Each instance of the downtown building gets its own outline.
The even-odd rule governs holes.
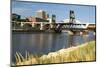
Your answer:
[[[52,14],[52,16],[50,18],[49,15],[46,11],[42,10],[38,10],[37,12],[36,10],[36,14],[35,17],[30,17],[32,16],[25,18],[30,22],[44,22],[55,23],[56,21],[56,15]]]
[[[43,19],[45,19],[45,20],[49,17],[47,13],[45,13],[47,12],[43,10],[39,10],[37,11],[36,12],[36,17]]]
[[[36,16],[34,17],[27,17],[28,21],[31,22],[49,22],[49,20],[46,20],[50,17],[49,16],[46,12],[47,11],[39,10],[37,11],[36,12]]]

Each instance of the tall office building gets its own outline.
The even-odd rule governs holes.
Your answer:
[[[46,13],[46,19],[50,18],[49,17],[49,14]]]
[[[56,21],[56,15],[53,14],[52,17],[52,22],[55,23]]]
[[[73,10],[70,10],[70,16],[69,14],[70,21],[68,22],[72,23],[75,23],[75,15]]]
[[[47,15],[45,11],[41,10],[38,10],[36,13],[36,17],[43,19],[47,19]]]
[[[13,13],[12,16],[12,21],[19,21],[21,19],[21,15],[20,15]]]

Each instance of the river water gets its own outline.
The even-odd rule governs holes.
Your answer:
[[[95,35],[94,37],[93,32],[89,32],[89,34],[87,35],[70,35],[67,33],[13,33],[12,36],[12,55],[11,53],[12,57],[12,61],[15,62],[15,56],[14,56],[16,52],[20,52],[23,56],[25,56],[25,52],[27,51],[32,54],[34,55],[35,54],[40,54],[38,55],[44,54],[48,54],[49,52],[53,52],[64,48],[68,48],[68,47],[80,45],[80,44],[94,40],[95,40]]]

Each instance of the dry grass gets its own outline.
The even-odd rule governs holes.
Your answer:
[[[23,65],[38,64],[44,64],[55,63],[70,62],[85,61],[92,61],[96,60],[95,57],[96,57],[95,54],[96,50],[95,52],[95,41],[91,41],[91,42],[86,43],[78,46],[69,48],[67,49],[62,49],[56,52],[52,52],[47,55],[42,55],[41,57],[32,55],[33,54],[28,54],[30,53],[26,52],[26,57],[23,57],[20,53],[16,52],[15,59],[16,57],[16,64],[14,65]]]

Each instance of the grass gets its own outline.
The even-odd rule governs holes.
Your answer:
[[[86,43],[75,47],[71,47],[67,49],[62,49],[56,52],[51,52],[47,55],[43,55],[39,57],[38,55],[33,55],[28,53],[30,52],[26,52],[26,57],[24,57],[18,52],[16,52],[15,59],[16,57],[16,61],[15,65],[23,65],[38,64],[44,64],[55,63],[70,62],[86,61],[92,61],[96,60],[95,57],[96,57],[95,54],[96,50],[95,52],[96,48],[95,50],[95,41],[93,41]]]

